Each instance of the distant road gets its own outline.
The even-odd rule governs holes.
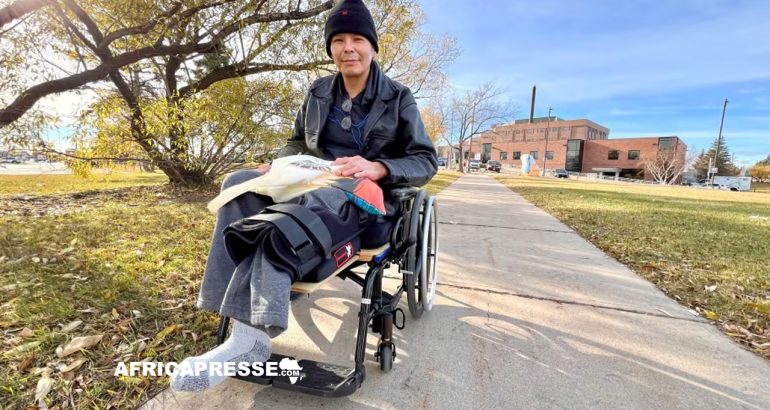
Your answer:
[[[63,163],[50,163],[42,162],[38,163],[30,162],[32,163],[18,164],[0,164],[0,175],[31,175],[54,174],[69,174],[72,172],[67,169]]]

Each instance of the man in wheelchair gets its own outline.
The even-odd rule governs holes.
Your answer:
[[[337,175],[375,181],[386,193],[386,205],[390,212],[399,207],[398,199],[387,195],[393,188],[409,186],[418,187],[428,182],[438,170],[435,148],[427,135],[414,98],[409,89],[387,77],[374,60],[379,50],[375,25],[370,13],[361,0],[342,0],[329,12],[324,31],[326,50],[338,69],[337,74],[318,79],[311,86],[298,113],[292,135],[278,157],[304,154],[334,162]],[[219,209],[197,307],[218,312],[224,317],[235,319],[230,336],[216,348],[202,355],[188,358],[179,366],[198,369],[194,374],[179,372],[172,377],[171,388],[181,391],[203,391],[223,381],[225,377],[207,372],[210,363],[241,362],[263,362],[271,356],[271,339],[287,328],[292,282],[302,278],[269,261],[269,250],[257,247],[252,254],[244,255],[236,266],[226,246],[223,232],[234,223],[263,212],[273,202],[267,197],[246,192]],[[319,209],[345,215],[354,214],[352,231],[361,232],[359,247],[375,247],[388,242],[392,227],[387,218],[367,216],[333,189],[320,189],[304,195],[294,203],[309,209]],[[239,171],[228,176],[222,185],[223,190],[271,171],[268,165],[254,170]]]

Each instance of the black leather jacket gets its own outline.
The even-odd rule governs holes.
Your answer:
[[[377,182],[384,186],[421,186],[427,183],[437,171],[437,157],[434,145],[427,135],[414,98],[410,90],[382,73],[376,63],[372,63],[366,94],[370,94],[373,100],[368,120],[363,131],[364,145],[362,157],[382,163],[389,171],[388,176]],[[293,134],[288,143],[279,153],[279,157],[298,154],[305,154],[324,158],[323,150],[319,146],[323,144],[323,129],[334,100],[333,87],[337,74],[317,79],[311,87],[296,118]]]

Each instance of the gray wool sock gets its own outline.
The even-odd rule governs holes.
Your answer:
[[[171,377],[171,388],[176,391],[187,391],[200,392],[219,384],[227,378],[222,370],[225,362],[246,362],[250,363],[259,362],[264,362],[269,359],[271,352],[271,342],[268,334],[263,331],[238,321],[234,321],[232,333],[224,343],[203,355],[188,357],[180,364],[177,370]]]

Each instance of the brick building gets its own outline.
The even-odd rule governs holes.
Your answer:
[[[539,168],[543,168],[543,156],[545,156],[545,169],[562,168],[572,172],[597,173],[610,176],[651,180],[652,176],[645,165],[645,161],[652,161],[664,158],[675,158],[679,166],[683,166],[687,147],[677,136],[609,139],[609,129],[587,119],[567,120],[552,116],[550,122],[546,117],[537,118],[531,123],[527,120],[517,120],[512,123],[496,125],[490,130],[472,139],[470,144],[466,141],[463,147],[464,158],[478,158],[485,162],[489,160],[497,160],[505,164],[521,166],[521,155],[530,153],[535,159]],[[450,157],[448,147],[439,147],[439,157]]]

